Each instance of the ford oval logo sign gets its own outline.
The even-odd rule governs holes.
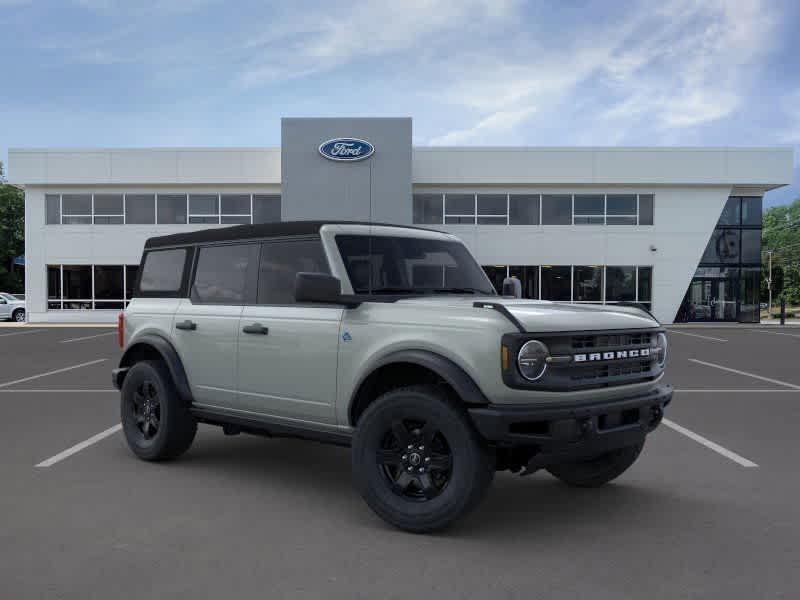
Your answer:
[[[373,145],[365,140],[354,138],[337,138],[326,141],[319,146],[319,151],[322,156],[330,160],[339,161],[356,161],[363,160],[369,157],[374,153],[375,149]]]

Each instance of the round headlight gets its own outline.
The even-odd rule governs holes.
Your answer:
[[[547,365],[546,360],[549,355],[549,351],[546,345],[537,340],[532,340],[525,343],[520,350],[517,359],[518,367],[521,374],[524,378],[530,381],[534,381],[540,378],[545,372]]]
[[[659,355],[658,362],[659,366],[664,366],[666,360],[667,354],[667,338],[665,333],[662,332],[657,335],[656,345],[659,350]]]

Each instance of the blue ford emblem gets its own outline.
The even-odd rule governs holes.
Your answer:
[[[319,147],[319,151],[322,156],[328,159],[338,161],[356,161],[365,159],[372,155],[375,150],[372,144],[364,140],[353,138],[335,138],[322,143]]]

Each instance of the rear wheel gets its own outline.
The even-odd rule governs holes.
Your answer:
[[[356,486],[367,503],[380,517],[399,528],[414,532],[426,532],[444,528],[469,511],[481,499],[493,478],[494,466],[486,449],[462,408],[447,398],[435,385],[418,385],[387,392],[368,407],[360,419],[353,440],[353,475]]]
[[[181,401],[177,394],[171,377],[165,365],[159,361],[143,361],[135,364],[125,376],[121,393],[121,419],[125,436],[130,449],[140,458],[151,461],[165,460],[178,457],[189,448],[196,434],[197,424],[185,402]]]
[[[16,322],[24,322],[25,320],[25,310],[23,309],[17,309],[13,312],[12,316],[12,320]]]
[[[551,474],[563,482],[576,487],[599,487],[622,475],[637,459],[643,447],[643,443],[615,450],[586,460],[552,465],[546,468]]]

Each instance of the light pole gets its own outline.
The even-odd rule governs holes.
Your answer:
[[[772,291],[772,250],[768,250],[769,273],[768,278],[768,319],[772,318],[771,317]]]

